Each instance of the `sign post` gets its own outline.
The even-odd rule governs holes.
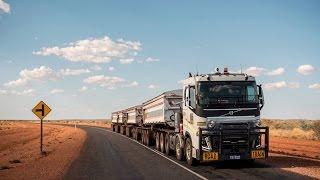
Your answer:
[[[40,153],[42,154],[44,153],[43,148],[43,120],[51,111],[51,109],[42,101],[40,101],[32,110],[32,111],[40,120],[40,127],[41,125],[40,130]]]

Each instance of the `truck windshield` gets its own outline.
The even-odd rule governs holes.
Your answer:
[[[200,82],[199,85],[199,99],[200,105],[222,104],[237,103],[258,103],[258,99],[256,87],[256,83],[252,81],[240,82],[242,81],[228,81],[222,82],[220,81],[214,82],[210,81],[212,82]]]

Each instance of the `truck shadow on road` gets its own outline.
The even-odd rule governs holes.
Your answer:
[[[205,162],[200,165],[203,166],[209,166],[213,167],[217,169],[239,169],[256,168],[267,168],[271,167],[270,165],[258,162],[240,161],[225,161],[221,162]]]
[[[200,165],[203,166],[211,166],[217,169],[234,169],[261,168],[283,168],[304,167],[311,167],[320,168],[320,160],[316,160],[297,157],[287,156],[272,156],[270,157],[269,157],[265,160],[257,160],[253,162],[247,161],[234,161],[214,162],[205,162]]]

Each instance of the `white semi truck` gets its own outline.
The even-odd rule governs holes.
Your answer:
[[[126,135],[140,141],[146,145],[154,145],[157,150],[167,154],[174,154],[178,160],[182,160],[186,159],[189,165],[193,165],[205,161],[242,160],[250,160],[267,158],[269,145],[269,128],[260,126],[260,111],[264,104],[263,92],[261,86],[257,85],[254,77],[241,73],[230,73],[229,73],[226,67],[222,73],[217,69],[217,73],[211,74],[193,75],[189,73],[189,77],[183,81],[183,89],[165,92],[137,106],[112,113],[112,130]]]

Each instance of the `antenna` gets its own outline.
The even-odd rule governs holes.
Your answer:
[[[196,64],[196,76],[198,76],[198,66]]]

